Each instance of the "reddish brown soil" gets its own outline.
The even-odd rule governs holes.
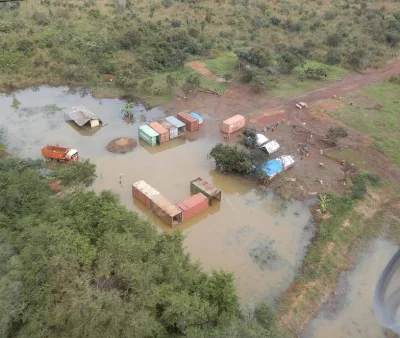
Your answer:
[[[225,82],[225,80],[217,76],[207,69],[206,65],[202,62],[198,61],[192,61],[194,62],[189,62],[185,64],[185,66],[190,68],[203,75],[215,81],[220,83]]]
[[[121,138],[120,138],[112,140],[107,146],[107,150],[110,152],[120,154],[124,154],[131,151],[136,147],[137,143],[134,139],[125,137]]]
[[[216,127],[211,130],[219,135],[219,121],[236,114],[241,114],[247,117],[248,124],[265,133],[268,138],[277,140],[281,145],[283,153],[294,155],[297,160],[295,167],[289,170],[277,180],[272,182],[271,186],[285,195],[303,199],[316,197],[319,192],[333,190],[343,193],[348,187],[344,182],[343,166],[339,162],[325,156],[330,147],[323,141],[323,137],[331,126],[340,125],[338,121],[332,119],[326,114],[340,107],[345,102],[331,98],[335,95],[339,97],[351,93],[365,86],[380,82],[394,74],[400,73],[400,59],[396,59],[382,69],[375,69],[356,74],[350,74],[341,80],[314,91],[299,96],[290,100],[285,101],[263,94],[256,94],[249,88],[237,82],[233,82],[222,96],[216,96],[198,92],[185,99],[178,98],[165,106],[166,110],[172,114],[178,111],[188,109],[194,109],[201,114],[208,115],[217,120]],[[349,137],[341,141],[339,146],[352,148],[363,155],[369,163],[379,162],[378,174],[389,180],[400,180],[400,170],[395,166],[378,150],[371,146],[372,142],[368,137],[350,128],[346,127],[349,131]],[[203,63],[199,62],[188,63],[188,66],[213,79],[218,78],[207,69]],[[271,125],[283,119],[289,122],[285,124],[281,124],[274,133],[265,130],[265,125]],[[310,155],[306,158],[299,153],[300,143],[306,143],[310,151]],[[297,101],[305,101],[309,108],[300,110],[295,107]],[[306,141],[306,135],[314,136]],[[234,142],[234,137],[228,142]],[[292,127],[296,123],[296,130]],[[322,180],[322,184],[315,180]],[[319,154],[322,148],[323,155]],[[318,163],[323,163],[323,168]]]

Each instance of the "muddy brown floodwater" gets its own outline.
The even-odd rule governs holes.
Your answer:
[[[221,190],[223,195],[221,203],[216,203],[206,212],[179,226],[186,233],[185,248],[194,260],[198,260],[206,271],[222,268],[234,273],[240,297],[245,302],[256,302],[266,299],[273,302],[286,287],[292,282],[304,256],[305,250],[312,235],[312,226],[310,214],[305,204],[300,202],[285,202],[277,198],[269,191],[256,188],[254,184],[216,171],[213,160],[207,158],[207,154],[215,143],[223,140],[219,131],[220,121],[214,116],[205,116],[199,132],[189,133],[184,137],[170,141],[162,146],[150,147],[140,142],[132,152],[122,155],[109,153],[106,149],[108,142],[119,137],[131,137],[137,140],[137,125],[164,117],[164,110],[157,108],[147,111],[140,104],[135,108],[137,124],[126,124],[122,119],[121,109],[124,102],[120,100],[99,100],[82,91],[71,90],[64,87],[55,88],[43,87],[15,92],[13,96],[0,96],[1,107],[0,124],[6,127],[6,138],[9,149],[23,157],[40,158],[40,148],[47,143],[77,148],[82,158],[89,158],[97,167],[97,178],[93,186],[94,191],[109,189],[119,196],[122,203],[131,209],[152,220],[161,231],[172,231],[155,217],[139,202],[132,199],[131,184],[142,178],[175,203],[189,196],[189,181],[201,176]],[[73,105],[84,105],[101,118],[105,126],[99,130],[83,131],[64,121],[63,110]],[[123,177],[121,186],[118,180],[122,172]]]
[[[378,239],[372,242],[367,252],[363,252],[354,270],[347,272],[341,274],[335,296],[331,300],[311,323],[307,331],[303,334],[302,338],[324,338],[328,337],[343,338],[385,338],[384,330],[376,318],[372,310],[374,291],[379,278],[386,265],[399,248],[397,246],[385,239]]]

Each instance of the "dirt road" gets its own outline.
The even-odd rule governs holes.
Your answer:
[[[190,68],[203,75],[217,82],[222,83],[226,81],[224,79],[217,76],[207,69],[207,67],[203,62],[199,61],[192,61],[194,62],[189,62],[185,64],[185,66]]]

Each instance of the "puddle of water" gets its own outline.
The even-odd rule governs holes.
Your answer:
[[[185,247],[195,261],[199,260],[206,271],[222,268],[235,274],[239,294],[243,301],[254,302],[266,299],[272,302],[292,281],[299,266],[312,233],[310,226],[310,215],[306,206],[301,202],[284,203],[270,193],[256,189],[253,184],[232,176],[226,176],[214,170],[214,161],[206,157],[212,146],[223,139],[219,130],[219,122],[212,117],[205,118],[200,130],[156,147],[150,147],[141,142],[132,152],[124,155],[111,154],[104,149],[110,140],[120,137],[131,137],[137,139],[137,124],[125,124],[120,113],[124,101],[116,100],[99,100],[90,96],[71,91],[64,87],[55,88],[41,87],[35,91],[27,90],[16,92],[15,96],[20,102],[19,109],[12,108],[13,96],[0,96],[0,103],[4,108],[0,117],[0,124],[7,126],[7,138],[10,149],[25,157],[40,158],[40,149],[46,143],[54,144],[58,141],[60,145],[78,149],[81,157],[89,158],[96,164],[98,177],[92,187],[96,191],[108,189],[119,195],[122,203],[153,221],[161,231],[172,231],[140,203],[132,198],[131,184],[142,178],[175,203],[190,196],[189,181],[201,176],[222,191],[223,201],[214,203],[208,210],[180,226],[186,234]],[[82,131],[64,120],[62,110],[73,105],[84,105],[100,117],[107,126],[95,131]],[[145,113],[149,122],[164,116],[163,110],[155,108]],[[121,186],[119,180],[120,173],[124,173]],[[136,110],[145,110],[141,105]],[[49,112],[49,106],[53,106],[53,111]]]
[[[310,327],[303,335],[304,338],[323,338],[327,337],[344,338],[385,338],[384,330],[376,318],[372,310],[374,291],[379,278],[383,270],[391,258],[399,248],[385,239],[378,239],[372,243],[368,252],[364,254],[353,271],[347,272],[341,275],[336,293],[341,294],[340,299],[334,300],[326,305],[318,315],[311,323]]]

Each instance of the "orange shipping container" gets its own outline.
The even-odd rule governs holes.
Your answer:
[[[223,121],[221,127],[222,131],[226,134],[230,134],[241,129],[245,126],[245,120],[244,116],[240,115],[236,115]]]
[[[196,193],[198,194],[193,195],[177,204],[177,206],[182,210],[183,222],[202,212],[208,209],[209,205],[208,199],[206,196],[201,193]]]
[[[194,131],[199,129],[199,120],[192,116],[188,110],[187,110],[177,114],[177,118],[185,124],[188,131]]]
[[[144,204],[150,209],[152,208],[152,200],[156,197],[160,195],[160,193],[144,181],[142,180],[137,182],[132,185],[132,191],[133,197],[134,197],[139,200]]]
[[[169,131],[160,124],[161,123],[156,122],[152,122],[148,124],[150,125],[149,126],[158,133],[159,133],[159,136],[157,138],[157,143],[160,144],[168,141],[169,139]]]

